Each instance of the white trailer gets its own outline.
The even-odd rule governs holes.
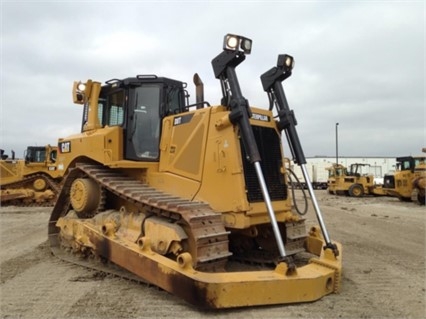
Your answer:
[[[314,189],[326,189],[327,187],[328,172],[326,168],[332,165],[328,163],[327,164],[323,163],[314,163],[307,161],[306,165],[305,165]],[[296,163],[291,162],[290,170],[291,169],[297,177],[297,181],[292,175],[291,178],[292,184],[296,187],[300,187],[307,188],[305,180],[300,166],[295,164]]]

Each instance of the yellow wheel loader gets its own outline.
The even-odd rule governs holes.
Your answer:
[[[48,145],[46,146],[28,146],[24,154],[24,159],[16,159],[13,150],[11,159],[1,149],[0,172],[0,200],[2,206],[12,205],[23,206],[53,206],[60,189],[60,183],[62,176],[62,172],[58,170],[56,165],[57,147]]]
[[[421,164],[416,167],[414,171],[415,175],[412,181],[412,185],[413,189],[411,195],[411,200],[416,203],[420,205],[425,205],[426,203],[425,192],[426,194],[426,163],[424,160]]]
[[[211,61],[215,76],[220,81],[223,95],[221,105],[213,106],[203,100],[202,80],[195,74],[196,103],[189,106],[185,83],[167,78],[147,75],[107,81],[104,85],[96,81],[75,82],[73,89],[74,102],[83,105],[82,132],[58,140],[58,163],[66,176],[58,199],[50,217],[48,232],[52,252],[60,258],[108,272],[126,272],[129,276],[155,285],[201,308],[225,308],[313,301],[338,290],[341,284],[342,248],[339,243],[331,241],[311,185],[310,189],[319,226],[307,226],[304,219],[292,211],[280,132],[285,131],[295,156],[307,179],[306,162],[296,131],[294,112],[289,109],[281,82],[292,74],[294,59],[288,55],[279,55],[277,65],[261,76],[262,85],[270,101],[270,109],[250,107],[241,90],[235,69],[251,51],[252,40],[228,33],[224,38],[223,51]]]
[[[383,190],[382,185],[374,185],[374,176],[370,174],[362,174],[362,167],[369,166],[368,164],[355,163],[350,165],[350,169],[349,170],[344,166],[340,164],[334,164],[326,170],[329,170],[328,185],[328,191],[330,194],[351,196],[352,197],[361,197],[365,195],[387,195]]]
[[[426,175],[426,156],[406,156],[396,158],[397,164],[397,169],[394,174],[386,175],[384,178],[384,190],[391,196],[397,197],[402,201],[412,201],[421,205],[425,205]],[[423,152],[426,152],[426,148],[423,148]]]

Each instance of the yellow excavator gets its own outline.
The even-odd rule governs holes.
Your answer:
[[[62,189],[49,220],[48,234],[52,252],[60,258],[110,273],[126,271],[128,275],[153,284],[201,308],[213,309],[314,301],[339,290],[341,284],[342,248],[340,243],[331,241],[311,184],[309,188],[318,224],[307,227],[304,218],[292,210],[281,138],[282,130],[287,135],[293,154],[308,181],[306,162],[295,127],[295,117],[286,100],[282,82],[292,74],[294,59],[286,54],[279,55],[277,65],[261,75],[262,86],[269,99],[269,109],[251,107],[242,93],[235,69],[251,51],[252,40],[228,33],[224,38],[223,51],[212,60],[214,75],[220,81],[223,95],[221,105],[213,106],[204,101],[202,80],[195,74],[196,104],[189,105],[185,83],[167,78],[148,75],[109,80],[103,85],[97,81],[75,82],[73,88],[74,103],[83,105],[82,132],[58,140],[58,163],[65,175]]]
[[[53,206],[60,189],[60,183],[62,176],[62,171],[58,170],[56,165],[57,147],[55,146],[45,145],[47,146],[28,146],[24,153],[24,159],[16,159],[13,150],[10,158],[1,149],[0,172],[0,201],[2,206],[14,205],[17,206]]]

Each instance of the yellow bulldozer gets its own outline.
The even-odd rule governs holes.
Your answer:
[[[106,81],[104,85],[96,81],[74,82],[73,101],[84,106],[81,133],[59,139],[57,160],[65,175],[62,189],[49,220],[48,234],[52,252],[60,258],[110,272],[125,270],[143,282],[149,282],[201,308],[213,309],[313,301],[338,290],[341,284],[342,248],[340,243],[331,241],[311,185],[310,189],[318,225],[307,225],[303,217],[292,211],[280,132],[285,131],[299,165],[304,168],[305,178],[309,180],[305,167],[306,161],[296,132],[294,112],[288,108],[282,83],[292,72],[294,61],[290,55],[279,54],[277,65],[261,75],[261,81],[270,103],[269,109],[251,107],[240,89],[236,68],[251,51],[252,40],[228,33],[224,39],[222,52],[212,60],[213,70],[222,87],[221,105],[212,106],[203,99],[203,82],[195,73],[196,103],[189,105],[186,83],[164,77],[146,75]]]
[[[2,206],[12,205],[23,206],[53,206],[60,189],[59,185],[62,177],[62,173],[56,166],[57,146],[45,145],[47,146],[28,146],[24,153],[24,159],[16,159],[13,150],[10,158],[1,149],[0,172],[0,198]]]
[[[391,196],[397,197],[402,201],[412,201],[421,205],[425,205],[426,175],[426,156],[405,156],[396,158],[397,168],[394,174],[389,174],[384,177],[384,190]],[[426,153],[426,148],[421,149]]]
[[[334,164],[326,170],[329,170],[328,185],[328,191],[330,194],[351,196],[352,197],[361,197],[365,195],[378,195],[376,196],[386,195],[386,193],[383,189],[382,185],[378,185],[374,183],[374,175],[362,172],[362,168],[370,165],[367,164],[355,163],[350,165],[350,169],[340,164]]]

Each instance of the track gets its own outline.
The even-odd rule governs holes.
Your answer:
[[[38,173],[26,177],[20,181],[0,186],[1,192],[0,198],[2,206],[8,206],[10,205],[24,207],[30,207],[34,206],[43,207],[47,207],[54,206],[58,195],[61,189],[61,183],[45,174]],[[38,198],[32,194],[37,191],[33,187],[33,183],[39,179],[44,181],[46,184],[46,190],[50,190],[53,192],[53,196],[49,196],[46,198]],[[20,188],[24,192],[19,192]],[[27,194],[31,194],[30,196],[26,196]]]
[[[76,178],[84,176],[89,177],[97,182],[103,190],[120,198],[154,215],[174,220],[184,228],[189,235],[189,249],[197,269],[205,271],[222,270],[230,254],[228,247],[228,234],[223,225],[220,214],[213,211],[208,204],[197,202],[193,202],[161,192],[119,172],[99,165],[78,164],[67,177],[60,195],[52,213],[49,228],[49,235],[53,252],[60,255],[60,242],[58,238],[58,229],[55,225],[58,218],[67,214],[70,208],[70,200],[68,195],[70,191],[72,183]],[[101,199],[98,209],[99,213],[105,209],[105,200]],[[119,210],[119,206],[113,208]]]

